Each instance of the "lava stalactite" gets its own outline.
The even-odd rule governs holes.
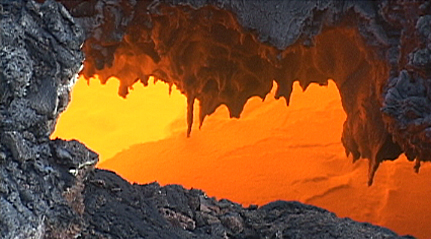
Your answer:
[[[368,184],[372,184],[374,175],[382,161],[396,159],[401,153],[406,152],[409,160],[417,160],[417,168],[421,161],[430,161],[431,157],[423,147],[429,145],[428,120],[431,110],[422,109],[418,116],[422,121],[417,129],[423,131],[421,143],[407,139],[417,134],[416,129],[409,128],[405,131],[396,116],[403,112],[382,113],[385,97],[389,89],[388,81],[397,77],[403,69],[414,69],[419,75],[410,76],[410,81],[415,81],[417,77],[430,78],[427,70],[428,62],[423,53],[427,51],[429,38],[425,28],[430,13],[426,3],[416,2],[379,3],[371,1],[349,2],[340,5],[335,1],[318,2],[314,4],[285,1],[267,3],[254,1],[245,4],[227,1],[223,3],[184,1],[164,2],[152,5],[149,1],[130,2],[122,1],[114,2],[115,8],[101,1],[97,3],[65,3],[75,17],[86,29],[88,36],[83,48],[87,56],[82,74],[87,78],[98,74],[103,84],[113,75],[121,80],[119,92],[121,96],[127,95],[129,87],[139,81],[146,85],[150,75],[178,88],[188,98],[187,117],[188,127],[187,136],[192,132],[194,100],[199,100],[199,118],[200,124],[222,104],[228,108],[230,117],[239,118],[248,99],[255,96],[265,99],[275,81],[278,86],[276,98],[284,97],[289,102],[293,82],[298,81],[304,90],[312,83],[326,85],[329,78],[333,79],[339,89],[343,108],[347,115],[342,136],[342,141],[347,154],[352,154],[355,160],[366,157],[369,161]],[[94,24],[97,19],[106,19],[101,24]],[[410,102],[420,107],[419,100]],[[424,47],[417,52],[413,46]],[[409,124],[413,126],[413,119],[409,119]],[[397,137],[406,134],[407,138]],[[407,9],[401,12],[396,9]]]

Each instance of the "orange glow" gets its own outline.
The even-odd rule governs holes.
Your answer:
[[[101,85],[98,79],[90,79],[91,86],[87,86],[87,81],[81,76],[73,89],[72,94],[72,99],[67,109],[60,117],[54,133],[51,138],[59,137],[65,139],[78,139],[84,143],[93,150],[99,153],[101,161],[112,157],[117,153],[125,149],[134,144],[158,140],[166,137],[169,133],[167,129],[171,122],[182,116],[183,112],[186,108],[186,99],[177,90],[173,90],[171,95],[168,94],[168,85],[158,81],[155,85],[150,84],[149,87],[145,87],[141,84],[135,84],[133,88],[125,100],[117,95],[119,80],[114,78],[110,79],[105,85]]]
[[[351,162],[347,160],[340,140],[343,122],[346,116],[340,105],[339,95],[335,84],[331,82],[327,89],[312,84],[303,94],[299,84],[295,84],[290,106],[286,107],[284,100],[274,100],[272,93],[263,104],[259,98],[253,98],[248,102],[240,120],[229,119],[226,107],[219,108],[216,113],[208,118],[200,131],[196,127],[188,140],[184,135],[186,127],[183,119],[172,124],[171,128],[175,133],[170,137],[160,141],[136,145],[100,165],[100,167],[114,170],[130,181],[142,183],[157,181],[163,184],[176,183],[191,188],[201,188],[211,195],[246,204],[262,204],[278,199],[293,199],[289,187],[305,178],[311,179],[321,177],[325,183],[343,168],[353,169]],[[316,184],[310,183],[315,189],[305,190],[297,188],[295,200],[306,201],[311,196],[325,189]],[[365,185],[366,173],[362,177]]]
[[[200,188],[210,196],[229,199],[244,205],[253,204],[261,205],[277,199],[296,200],[321,207],[334,212],[339,216],[372,223],[387,227],[401,234],[411,234],[421,239],[431,235],[431,228],[427,225],[431,220],[431,172],[431,165],[424,164],[419,175],[413,172],[413,164],[403,158],[394,162],[386,162],[382,164],[376,174],[373,186],[367,187],[368,161],[360,160],[354,164],[346,157],[340,140],[345,114],[341,107],[340,98],[335,84],[331,81],[328,87],[320,87],[313,84],[303,93],[298,84],[294,84],[290,106],[286,108],[284,100],[274,100],[272,93],[264,103],[255,97],[248,102],[240,120],[229,119],[227,110],[224,106],[207,119],[201,130],[194,128],[190,139],[186,138],[185,99],[175,91],[178,96],[167,97],[167,87],[143,89],[138,83],[126,102],[116,95],[116,85],[108,92],[103,91],[114,81],[109,81],[108,86],[101,86],[97,83],[87,87],[84,80],[80,80],[74,90],[72,104],[60,120],[56,135],[63,138],[78,138],[106,158],[98,167],[113,170],[131,182],[145,183],[156,181],[162,184],[180,184],[188,188]],[[79,110],[88,108],[91,115],[83,117]],[[154,95],[140,96],[154,89]],[[143,101],[153,106],[145,109]],[[94,94],[107,95],[103,100]],[[155,133],[144,133],[152,127]],[[125,109],[123,103],[131,104],[130,108]],[[106,159],[116,152],[121,152],[112,158]],[[109,119],[115,119],[114,123],[105,123]],[[122,120],[117,117],[128,115]],[[155,119],[148,124],[147,119]]]

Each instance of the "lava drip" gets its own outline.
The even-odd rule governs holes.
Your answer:
[[[347,115],[342,138],[347,155],[352,154],[354,162],[360,158],[369,158],[368,184],[372,184],[373,177],[380,163],[385,160],[395,160],[403,151],[417,151],[417,146],[409,148],[398,140],[394,140],[382,115],[383,96],[388,80],[396,70],[404,68],[406,53],[413,48],[409,47],[404,51],[397,51],[406,37],[402,32],[412,32],[410,25],[400,25],[400,19],[392,17],[402,14],[390,5],[371,2],[348,3],[344,8],[331,1],[314,5],[286,3],[264,5],[255,2],[243,5],[233,3],[218,4],[185,2],[181,4],[168,2],[153,4],[148,1],[131,2],[119,1],[114,3],[115,7],[102,3],[69,4],[69,8],[79,22],[87,27],[88,37],[84,47],[87,57],[82,74],[87,78],[98,74],[103,84],[113,75],[121,80],[119,94],[124,97],[132,85],[139,81],[147,86],[149,76],[175,86],[188,98],[187,115],[187,137],[192,132],[194,100],[199,100],[199,116],[200,124],[221,105],[226,105],[231,117],[239,118],[247,100],[255,96],[265,99],[275,81],[278,86],[275,98],[284,97],[288,105],[293,82],[299,81],[304,91],[311,82],[326,86],[328,79],[334,79],[340,92],[343,107]],[[410,9],[420,9],[420,3],[409,4]],[[431,156],[420,156],[418,161],[429,161]],[[95,19],[106,19],[102,24],[94,24]],[[84,5],[93,11],[83,11]],[[283,15],[287,8],[291,14]],[[255,9],[263,9],[262,14]],[[284,26],[285,31],[278,31]],[[258,13],[265,17],[257,17]]]

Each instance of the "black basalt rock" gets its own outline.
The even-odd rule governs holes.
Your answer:
[[[69,98],[69,92],[76,79],[84,58],[80,48],[84,40],[83,32],[63,6],[53,1],[47,1],[43,4],[38,4],[32,1],[0,1],[1,7],[0,18],[0,73],[0,105],[2,109],[1,113],[3,117],[1,128],[5,130],[16,130],[22,132],[27,131],[37,137],[48,136],[52,133],[55,122],[59,115],[67,106]]]
[[[69,100],[69,92],[82,65],[83,55],[80,49],[84,39],[83,32],[63,6],[55,1],[46,1],[42,5],[32,1],[1,1],[0,2],[0,150],[0,238],[72,238],[78,236],[84,224],[80,215],[84,205],[78,200],[81,196],[82,186],[87,170],[97,163],[97,155],[75,141],[50,141],[48,137],[52,132],[59,114],[65,109]],[[67,151],[74,157],[59,157],[61,151]]]
[[[296,202],[276,201],[260,207],[245,208],[226,199],[220,200],[206,196],[204,192],[194,189],[188,190],[178,185],[170,185],[163,187],[156,183],[144,185],[130,184],[114,173],[109,171],[96,169],[89,178],[84,191],[86,208],[83,216],[89,224],[82,234],[85,238],[215,238],[235,238],[239,239],[262,238],[386,238],[411,238],[407,237],[400,237],[390,230],[366,223],[359,223],[347,218],[338,218],[335,214],[320,208]]]

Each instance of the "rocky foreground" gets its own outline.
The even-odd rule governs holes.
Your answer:
[[[366,223],[357,222],[347,218],[338,218],[335,214],[320,208],[295,202],[277,201],[260,207],[254,206],[244,208],[240,205],[225,199],[219,200],[207,197],[203,191],[196,189],[187,190],[178,185],[170,185],[162,187],[156,183],[143,185],[131,184],[112,172],[104,170],[94,169],[98,156],[77,141],[54,140],[27,145],[40,156],[37,160],[29,159],[22,162],[14,157],[26,157],[25,152],[2,149],[2,161],[0,165],[1,182],[0,215],[0,238],[251,238],[412,238],[408,236],[399,236],[391,230]],[[17,149],[24,147],[22,143],[15,141],[10,143]]]

